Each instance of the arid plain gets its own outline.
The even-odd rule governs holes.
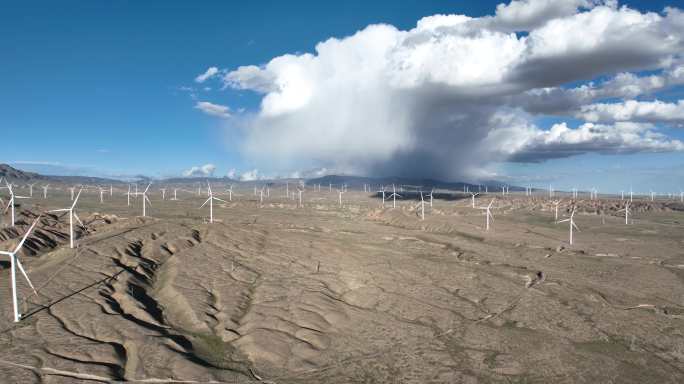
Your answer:
[[[8,263],[0,273],[0,383],[62,383],[98,381],[236,383],[681,383],[684,379],[684,206],[676,200],[634,200],[632,223],[625,225],[620,198],[599,197],[599,202],[584,197],[577,202],[575,242],[568,245],[568,223],[555,224],[553,204],[540,192],[535,196],[490,194],[476,198],[476,206],[486,205],[494,198],[492,228],[486,232],[484,211],[472,208],[470,195],[441,190],[421,221],[415,198],[383,203],[377,195],[356,190],[344,193],[342,208],[336,191],[306,189],[302,207],[286,196],[282,185],[273,186],[262,204],[249,184],[237,188],[232,201],[214,203],[214,223],[207,223],[206,196],[179,190],[178,201],[162,200],[157,185],[150,189],[149,217],[141,218],[141,198],[132,198],[130,208],[122,187],[101,198],[94,189],[83,193],[76,209],[86,228],[77,225],[77,248],[69,249],[68,215],[44,213],[19,256],[38,292],[19,279],[22,322],[13,323]],[[0,249],[11,249],[40,212],[70,206],[69,193],[63,186],[44,199],[35,190],[33,199],[19,201],[17,228],[7,228],[8,214],[3,215]],[[572,199],[563,197],[558,220],[568,217]],[[229,198],[217,184],[221,199]]]

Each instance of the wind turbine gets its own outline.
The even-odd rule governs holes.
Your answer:
[[[563,201],[561,200],[556,200],[558,201],[554,201],[553,203],[555,207],[554,221],[558,221],[558,212],[559,204]]]
[[[200,206],[200,209],[206,205],[208,203],[209,203],[210,213],[210,223],[213,223],[213,201],[215,200],[220,201],[226,203],[225,201],[221,199],[214,196],[211,189],[209,182],[207,182],[208,186],[208,192],[209,196],[207,200]]]
[[[15,226],[15,199],[27,199],[30,197],[19,196],[15,195],[12,188],[12,185],[10,184],[5,180],[6,184],[6,188],[9,190],[10,196],[9,202],[7,206],[4,211],[5,214],[10,207],[11,209],[11,226]]]
[[[162,193],[162,200],[166,200],[165,199],[166,188],[162,188],[160,189]]]
[[[384,185],[381,191],[378,191],[378,193],[382,193],[382,206],[384,209],[385,205],[385,190]]]
[[[43,192],[43,198],[46,199],[47,197],[47,193],[49,186],[49,184],[48,184],[44,186],[42,186]]]
[[[127,199],[127,206],[130,206],[131,187],[130,183],[128,186],[128,192],[126,193]],[[72,190],[72,194],[73,196],[73,192]]]
[[[233,187],[232,183],[230,187],[227,191],[229,194],[229,201],[232,201]]]
[[[177,192],[178,188],[174,188],[173,191],[174,191],[174,195],[173,198],[171,198],[169,199],[175,201],[178,200],[177,197]]]
[[[492,199],[488,206],[478,208],[481,209],[486,210],[486,214],[485,212],[486,218],[486,230],[488,231],[490,227],[490,218],[493,222],[494,219],[493,216],[491,212],[491,207],[494,201],[494,199]]]
[[[397,196],[402,197],[396,193],[396,189],[394,183],[393,186],[393,191],[391,195],[388,197],[393,198],[393,208],[396,208],[396,198]],[[384,202],[384,197],[383,198],[383,204]],[[384,196],[384,192],[383,195]]]
[[[619,212],[625,211],[625,224],[629,224],[628,219],[630,214],[631,214],[630,208],[630,204],[628,201],[625,205],[625,208],[618,211]]]
[[[101,188],[99,189],[100,193],[100,202],[102,205],[103,201],[103,197],[105,193],[106,192],[104,188]]]
[[[342,207],[342,194],[345,192],[340,189],[339,191],[338,189],[339,202],[339,206]]]
[[[421,202],[419,204],[421,208],[421,220],[424,220],[425,216],[425,212],[424,205],[425,205],[424,198],[422,191],[420,191]]]
[[[70,201],[73,201],[74,199],[74,195],[75,187],[71,187],[69,188],[70,194]]]
[[[80,190],[76,197],[75,201],[73,203],[70,208],[53,210],[47,212],[69,212],[70,239],[70,248],[74,249],[74,243],[73,220],[74,218],[79,222],[82,227],[85,227],[82,222],[74,211],[75,207],[80,196],[82,190]]]
[[[571,213],[570,218],[556,222],[558,223],[569,222],[569,244],[572,245],[573,243],[573,227],[579,231],[581,231],[579,229],[574,222],[574,215],[576,211],[576,210],[574,207]]]
[[[33,186],[37,183],[31,183],[33,184],[28,184],[30,194],[29,192],[29,195],[31,197],[33,197]]]
[[[479,193],[471,193],[471,196],[472,208],[475,208],[475,196],[479,195]]]
[[[13,251],[0,251],[0,254],[7,255],[10,259],[12,296],[14,317],[14,322],[18,322],[21,318],[18,307],[16,279],[16,267],[18,267],[21,272],[36,295],[37,295],[37,292],[20,262],[16,254],[21,248],[29,235],[41,217],[39,216],[24,235],[22,239]]]
[[[142,195],[143,199],[143,208],[142,217],[146,217],[146,202],[150,204],[151,206],[151,203],[149,199],[146,194],[150,187],[152,185],[150,184],[149,183],[145,190],[141,193],[136,193],[136,195]]]
[[[433,196],[434,188],[432,188],[430,194],[426,195],[430,197],[430,208],[434,207],[433,206]]]

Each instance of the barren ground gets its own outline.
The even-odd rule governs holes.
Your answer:
[[[120,191],[100,205],[98,193],[85,193],[77,209],[89,230],[79,229],[78,249],[68,249],[68,217],[44,215],[20,257],[39,293],[35,296],[22,278],[19,284],[24,320],[15,324],[12,319],[9,272],[4,258],[0,277],[0,383],[69,383],[77,381],[339,383],[684,383],[684,206],[677,203],[635,203],[634,224],[626,225],[615,209],[621,202],[609,201],[599,210],[588,201],[580,202],[574,246],[567,245],[568,223],[554,224],[552,205],[544,199],[496,196],[493,228],[484,232],[484,215],[470,207],[470,198],[436,199],[423,222],[414,210],[415,201],[398,201],[395,209],[362,192],[346,192],[342,209],[336,192],[305,192],[303,209],[274,190],[261,208],[247,188],[233,202],[214,204],[215,223],[207,224],[208,209],[196,209],[207,198],[179,192],[180,201],[162,201],[155,191],[147,218],[140,218],[140,198],[129,209]],[[7,214],[0,232],[0,249],[11,249],[39,211],[69,206],[67,191],[56,191],[45,201],[35,191],[33,200],[23,200],[17,230],[6,228]],[[567,216],[567,198],[561,205],[560,216]],[[490,197],[482,197],[476,205],[488,204]]]

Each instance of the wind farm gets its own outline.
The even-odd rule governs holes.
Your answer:
[[[684,5],[674,0],[475,0],[291,2],[76,1],[72,2],[7,2],[0,13],[3,60],[0,80],[0,383],[371,384],[684,383]]]
[[[599,369],[599,357],[648,361],[640,378],[668,377],[662,360],[648,357],[647,347],[671,348],[670,361],[676,365],[676,342],[659,339],[660,327],[682,321],[676,300],[684,273],[681,232],[684,227],[684,208],[677,194],[652,200],[650,191],[638,194],[626,206],[621,196],[584,192],[564,191],[511,186],[504,197],[491,185],[490,192],[470,193],[479,186],[445,188],[431,185],[375,184],[373,179],[328,184],[327,179],[267,181],[274,194],[253,193],[255,183],[205,178],[206,194],[197,194],[196,183],[174,184],[161,180],[141,185],[136,195],[134,183],[114,182],[112,196],[102,201],[99,185],[73,185],[51,180],[50,195],[18,200],[15,227],[11,227],[9,213],[3,215],[0,249],[12,249],[15,265],[26,279],[15,279],[15,289],[0,302],[5,330],[21,329],[28,341],[3,352],[3,357],[42,350],[37,343],[46,344],[51,352],[43,357],[73,380],[92,375],[100,379],[129,380],[145,376],[159,379],[244,377],[250,379],[335,381],[335,377],[356,377],[362,370],[389,380],[390,374],[368,370],[367,364],[382,364],[443,343],[443,338],[470,328],[473,333],[457,337],[470,348],[485,348],[477,330],[495,330],[494,338],[507,343],[512,360],[492,362],[512,375],[528,375],[523,367],[549,351],[576,356],[595,356],[580,363],[583,369]],[[141,356],[115,357],[111,344],[151,350],[171,363],[172,371]],[[366,359],[371,337],[382,337],[383,359]],[[435,367],[445,363],[452,351],[448,346],[426,357]],[[544,308],[558,306],[558,299],[572,304],[553,309],[554,324],[569,324],[550,328]],[[351,352],[348,342],[360,350],[353,359],[341,365],[334,356]],[[506,375],[482,366],[477,374],[495,380]],[[124,369],[134,358],[136,371],[118,374],[111,370],[112,363]],[[79,337],[84,345],[101,344],[96,353],[79,352]],[[609,340],[585,342],[594,338],[598,328],[611,333]],[[17,182],[12,193],[29,194],[29,183]],[[163,345],[182,339],[183,355]],[[27,371],[4,367],[19,382]],[[546,352],[528,350],[530,343],[544,342]],[[108,328],[128,329],[125,335],[108,336]],[[13,287],[6,271],[0,275],[2,286]],[[277,306],[262,301],[277,290]],[[625,348],[621,356],[602,352],[608,348]],[[294,324],[285,328],[273,319],[290,319]],[[174,190],[174,199],[164,199],[162,189]],[[388,269],[386,263],[402,262],[400,270]],[[295,182],[298,186],[294,196],[286,196]],[[375,276],[372,283],[359,280],[370,274]],[[67,339],[77,349],[63,349]],[[302,254],[302,243],[314,248]],[[597,311],[601,316],[588,316],[585,311]],[[0,193],[9,200],[9,188]],[[474,364],[473,358],[465,358],[464,364]],[[443,379],[455,373],[445,369]],[[108,365],[98,365],[108,355]],[[72,202],[71,188],[78,190]],[[156,338],[142,337],[152,331]],[[638,341],[631,341],[638,328]]]

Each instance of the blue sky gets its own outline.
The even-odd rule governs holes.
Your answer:
[[[206,2],[76,1],[48,2],[26,1],[5,3],[0,14],[0,48],[3,58],[0,68],[0,123],[3,142],[0,162],[9,162],[20,167],[54,173],[85,173],[99,175],[131,175],[174,176],[193,166],[211,163],[217,166],[217,175],[224,175],[229,169],[248,170],[257,166],[237,145],[243,138],[240,130],[227,128],[226,122],[204,114],[194,108],[195,101],[182,87],[196,87],[198,99],[230,106],[231,110],[257,111],[262,96],[249,90],[221,90],[217,83],[197,84],[192,80],[211,65],[232,70],[242,65],[263,64],[275,57],[289,53],[312,52],[316,44],[329,38],[348,36],[370,24],[387,23],[401,30],[412,29],[420,18],[435,14],[465,14],[472,16],[491,15],[500,1],[363,1],[325,2],[316,1]],[[498,164],[498,172],[512,177],[515,182],[533,177],[541,184],[565,174],[565,180],[555,180],[559,187],[581,183],[575,180],[590,168],[596,176],[587,176],[585,183],[616,190],[630,178],[653,179],[651,170],[684,167],[684,155],[680,152],[663,154],[605,155],[592,154],[553,160],[540,164]],[[629,1],[621,3],[637,9],[661,11],[665,6],[683,6],[677,1]],[[652,181],[661,188],[678,189],[683,175],[679,172],[677,178],[668,180],[657,177]],[[660,100],[677,100],[684,97],[680,86],[657,95]],[[670,137],[684,139],[681,129],[664,129]],[[623,171],[627,168],[643,169],[645,176]],[[540,120],[542,129],[551,125]]]

